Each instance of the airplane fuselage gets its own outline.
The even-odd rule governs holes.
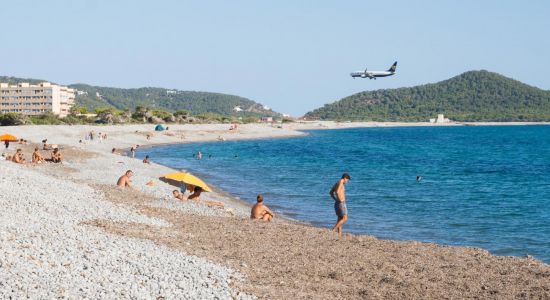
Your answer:
[[[359,71],[357,72],[353,72],[350,74],[352,78],[353,77],[370,78],[385,77],[390,76],[395,74],[395,72],[381,71],[366,71],[368,72],[363,71]]]
[[[396,72],[397,64],[397,60],[388,70],[384,71],[369,71],[366,69],[363,71],[353,72],[349,75],[354,78],[358,77],[363,78],[375,79],[379,77],[385,77],[394,75]]]

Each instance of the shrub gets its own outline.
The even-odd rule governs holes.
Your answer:
[[[4,114],[0,114],[0,125],[3,126],[12,126],[23,125],[27,123],[28,123],[28,118],[25,116],[21,114],[17,113],[8,113]]]

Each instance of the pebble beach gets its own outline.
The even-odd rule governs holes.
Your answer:
[[[177,201],[170,194],[175,187],[160,180],[162,175],[177,171],[154,163],[149,165],[125,155],[111,154],[112,147],[124,151],[133,146],[147,147],[161,144],[224,140],[234,140],[304,136],[300,129],[320,129],[359,126],[393,126],[391,124],[317,123],[285,125],[281,128],[263,124],[247,124],[229,132],[229,124],[169,125],[169,131],[155,132],[153,125],[91,126],[30,126],[2,127],[2,131],[27,140],[27,145],[12,143],[4,153],[11,154],[21,147],[27,159],[44,138],[60,147],[65,161],[61,164],[21,165],[0,160],[0,202],[2,217],[0,221],[0,293],[5,298],[57,298],[206,299],[414,299],[471,298],[494,299],[550,299],[550,266],[532,258],[495,256],[482,249],[444,246],[426,243],[379,240],[371,236],[336,236],[327,230],[280,218],[269,224],[249,220],[249,206],[216,187],[205,198],[225,203],[224,208],[212,208],[203,203]],[[116,189],[115,182],[126,170],[134,170],[133,189]],[[108,135],[104,140],[85,140],[85,134],[91,131]],[[41,151],[43,156],[48,156],[48,151]]]

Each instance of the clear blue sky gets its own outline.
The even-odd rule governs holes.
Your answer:
[[[282,112],[300,115],[310,110],[359,91],[408,86],[440,81],[469,70],[484,69],[497,72],[543,89],[550,89],[550,2],[493,0],[477,1],[281,1],[93,1],[0,1],[0,75],[39,78],[64,84],[79,83],[127,88],[149,86],[230,93],[250,98]],[[350,72],[365,69],[387,69],[394,60],[398,61],[398,75],[377,80],[355,80],[348,76]]]

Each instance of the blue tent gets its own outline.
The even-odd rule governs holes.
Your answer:
[[[162,131],[166,129],[160,124],[158,124],[157,126],[156,124],[155,131]]]

